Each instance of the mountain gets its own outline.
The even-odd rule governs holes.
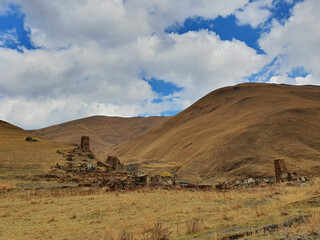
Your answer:
[[[155,163],[159,166],[170,167],[176,170],[180,178],[187,181],[202,182],[209,182],[248,177],[269,177],[274,176],[274,159],[279,158],[284,159],[289,171],[308,176],[320,175],[320,86],[298,86],[250,83],[222,88],[210,93],[185,110],[154,128],[113,149],[109,154],[114,155],[127,163],[136,163],[146,166]]]
[[[91,148],[97,156],[104,158],[107,156],[107,152],[117,145],[127,141],[132,138],[168,119],[168,117],[141,117],[125,118],[117,117],[97,116],[89,117],[68,122],[37,130],[30,131],[33,133],[57,142],[72,143],[80,145],[80,140],[82,135],[90,136],[90,142]]]
[[[22,129],[8,123],[0,120],[0,176],[12,176],[44,173],[50,170],[56,163],[61,161],[61,156],[55,152],[58,150],[72,149],[72,146],[51,141],[32,134]],[[29,136],[37,141],[34,142],[26,141]]]

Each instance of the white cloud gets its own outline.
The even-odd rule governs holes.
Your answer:
[[[24,49],[23,54],[10,49],[0,48],[0,70],[2,74],[0,81],[0,92],[1,118],[27,128],[34,128],[95,114],[128,116],[145,115],[158,115],[161,111],[178,110],[186,107],[201,96],[217,87],[234,83],[264,65],[262,58],[256,55],[255,51],[239,41],[222,41],[215,34],[206,31],[192,32],[182,35],[164,33],[165,28],[177,22],[183,22],[187,17],[200,16],[207,18],[214,18],[220,15],[226,16],[245,4],[249,0],[228,0],[223,2],[219,0],[202,0],[196,2],[189,0],[183,2],[167,0],[161,1],[152,0],[130,1],[111,0],[69,1],[27,1],[14,0],[26,15],[25,20],[26,27],[31,29],[31,39],[38,46],[44,46],[40,49],[32,50]],[[152,101],[157,95],[148,83],[142,80],[143,73],[146,77],[155,77],[170,81],[185,89],[184,91],[162,98],[162,102],[158,103]]]
[[[254,49],[247,47],[245,43],[236,40],[228,41],[222,41],[215,33],[206,31],[201,31],[197,32],[189,32],[183,35],[169,34],[165,44],[154,37],[152,40],[147,39],[139,45],[147,46],[148,51],[142,51],[141,59],[145,61],[144,65],[147,71],[150,75],[161,79],[165,79],[185,88],[184,96],[190,100],[195,101],[205,94],[219,87],[235,84],[238,81],[243,81],[243,77],[247,76],[261,68],[266,63],[266,59],[261,55],[257,55]]]
[[[296,7],[288,23],[283,26],[274,22],[270,33],[262,37],[259,43],[267,55],[258,55],[255,50],[238,40],[223,41],[215,33],[207,31],[189,32],[182,35],[165,33],[164,29],[189,17],[200,16],[213,19],[219,15],[226,16],[235,12],[238,8],[243,8],[243,12],[237,11],[237,17],[240,24],[250,24],[255,27],[263,23],[268,16],[266,8],[272,4],[272,0],[259,0],[247,4],[249,0],[201,0],[197,1],[147,0],[134,1],[110,0],[88,0],[78,1],[74,0],[62,1],[12,0],[12,2],[21,4],[21,9],[26,14],[25,26],[31,29],[31,40],[42,49],[30,50],[24,49],[23,53],[0,47],[0,118],[26,128],[37,128],[69,120],[96,114],[126,116],[149,115],[157,115],[163,111],[183,109],[202,96],[216,88],[241,82],[248,76],[261,70],[271,59],[278,57],[276,76],[269,80],[278,82],[291,81],[297,84],[308,82],[318,83],[313,79],[319,79],[320,72],[316,68],[319,57],[318,51],[319,27],[316,10],[319,4],[314,0],[308,0]],[[147,82],[142,80],[142,76],[159,78],[176,84],[185,90],[162,98],[162,102],[152,102],[158,96]],[[288,73],[295,67],[304,66],[311,74],[304,78],[288,79]],[[306,19],[301,18],[306,14]]]
[[[34,0],[12,0],[22,5],[22,9],[26,14],[26,25],[32,29],[32,40],[39,46],[44,46],[48,48],[64,47],[70,44],[82,44],[89,41],[94,41],[109,47],[114,47],[129,43],[142,36],[147,36],[154,32],[158,34],[163,33],[164,28],[176,22],[183,22],[185,18],[195,16],[202,16],[206,18],[214,18],[220,15],[225,16],[232,13],[238,8],[243,6],[248,0],[199,0],[195,2],[194,0],[177,1],[167,0],[144,0],[136,1],[110,0],[83,0],[85,1],[71,0],[40,1]]]
[[[48,50],[44,49],[32,50],[24,50],[23,54],[10,49],[0,49],[0,70],[3,74],[0,80],[0,95],[5,95],[3,102],[12,109],[24,109],[28,118],[18,119],[17,111],[9,112],[2,109],[0,117],[18,123],[27,128],[41,126],[45,123],[50,124],[94,114],[129,116],[144,115],[157,115],[161,112],[169,110],[178,110],[186,107],[191,103],[207,93],[218,87],[233,84],[265,64],[264,58],[240,41],[223,41],[214,33],[206,31],[190,32],[184,35],[170,34],[164,40],[157,35],[141,38],[136,42],[120,48],[106,48],[96,43],[88,43],[82,46],[72,46],[66,49],[58,50]],[[147,77],[154,77],[172,82],[186,89],[174,95],[172,99],[164,98],[162,103],[151,102],[158,95],[151,90],[150,85],[138,77],[142,70],[141,65]],[[38,122],[30,123],[29,119],[37,119]],[[38,102],[39,106],[35,107]]]
[[[18,43],[18,38],[16,29],[14,28],[15,29],[8,30],[4,32],[0,33],[0,47],[5,47],[9,45],[13,44],[13,45]]]
[[[5,13],[8,9],[8,4],[7,0],[2,0],[0,3],[0,15],[5,14]]]
[[[272,7],[273,0],[257,0],[247,4],[244,8],[238,10],[235,14],[239,25],[250,25],[254,28],[256,28],[267,21],[271,15],[269,8]]]
[[[304,67],[307,73],[312,73],[312,81],[311,76],[303,80],[296,79],[297,84],[305,82],[316,84],[320,84],[320,71],[319,67],[320,57],[320,16],[317,9],[320,9],[320,1],[316,0],[306,0],[306,1],[296,4],[292,11],[292,15],[284,25],[279,24],[277,21],[273,21],[273,26],[270,32],[262,37],[259,41],[260,46],[268,55],[271,59],[277,57],[274,67],[275,75],[286,76],[294,69],[298,67]]]
[[[315,85],[319,84],[312,76],[312,74],[308,74],[307,76],[303,77],[296,77],[294,78],[287,75],[283,76],[281,75],[273,76],[266,82],[269,83],[274,83],[279,84],[284,83],[294,85]]]

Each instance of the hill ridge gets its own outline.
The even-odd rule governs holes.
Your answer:
[[[306,175],[317,174],[320,156],[320,126],[313,123],[320,122],[320,86],[300,86],[252,83],[245,83],[240,85],[225,87],[211,92],[193,104],[185,110],[154,128],[113,149],[110,154],[115,155],[127,162],[134,163],[139,163],[152,160],[162,161],[171,166],[177,168],[180,176],[186,179],[192,178],[198,182],[210,180],[214,181],[223,178],[232,178],[250,176],[273,176],[273,158],[285,158],[289,166]],[[307,169],[298,165],[302,161],[306,163]]]

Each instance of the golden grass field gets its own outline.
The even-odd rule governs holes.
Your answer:
[[[112,239],[117,240],[132,239],[154,239],[150,237],[144,238],[142,234],[146,229],[154,228],[156,223],[162,223],[162,229],[167,229],[170,234],[168,239],[218,239],[228,234],[274,223],[280,223],[301,215],[310,217],[310,221],[282,230],[289,234],[320,233],[320,179],[314,180],[305,187],[295,186],[287,187],[283,184],[262,188],[250,188],[226,192],[185,190],[143,189],[138,191],[126,192],[107,192],[103,189],[88,188],[28,190],[16,188],[17,181],[2,179],[0,185],[0,239]],[[271,234],[260,233],[248,239],[279,239],[281,231]],[[124,230],[129,234],[126,238],[120,235]]]

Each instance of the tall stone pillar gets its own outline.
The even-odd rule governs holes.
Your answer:
[[[89,136],[82,136],[81,139],[81,150],[84,152],[90,152],[90,147]]]
[[[285,163],[283,159],[275,159],[274,161],[275,171],[275,175],[276,181],[277,183],[286,181],[288,178],[288,171],[286,167]]]

